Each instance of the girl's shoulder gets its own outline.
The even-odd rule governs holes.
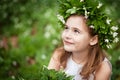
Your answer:
[[[104,58],[103,62],[102,62],[101,66],[105,66],[111,69],[112,71],[112,65],[109,59],[108,58]]]
[[[112,73],[112,66],[110,62],[107,58],[105,58],[102,63],[101,63],[99,68],[95,71],[95,78],[99,79],[100,80],[109,80],[110,77]]]

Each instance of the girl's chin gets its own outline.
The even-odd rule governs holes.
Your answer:
[[[64,46],[64,49],[69,52],[72,52],[73,50],[73,48],[69,46]]]

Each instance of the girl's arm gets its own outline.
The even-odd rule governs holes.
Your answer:
[[[59,48],[55,50],[50,60],[48,67],[48,69],[54,69],[58,71],[60,68],[60,56],[62,55],[61,50],[61,48]]]
[[[58,71],[59,69],[60,64],[59,63],[57,59],[55,58],[57,57],[52,56],[48,65],[48,69],[54,69]]]

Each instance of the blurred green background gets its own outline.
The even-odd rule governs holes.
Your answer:
[[[56,0],[0,0],[0,80],[17,80],[16,77],[23,77],[28,76],[35,77],[36,73],[36,71],[40,70],[41,65],[45,65],[47,66],[53,51],[59,45],[61,38],[60,40],[61,27],[59,24],[56,16],[57,14],[58,5]],[[109,56],[113,67],[112,80],[120,80],[120,42],[117,44],[113,44],[113,49],[111,49],[107,50]],[[120,0],[105,0],[102,2],[104,2],[107,8],[106,9],[107,13],[111,15],[111,16],[118,24],[120,27],[120,10],[119,6],[120,4]],[[23,80],[25,79],[21,79],[19,80]],[[40,80],[38,79],[37,79],[35,80]]]

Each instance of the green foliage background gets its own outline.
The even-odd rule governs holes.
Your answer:
[[[55,0],[0,0],[0,80],[24,80],[24,78],[28,80],[51,80],[49,79],[41,79],[42,75],[45,74],[47,76],[49,72],[47,69],[46,72],[41,70],[42,69],[41,65],[45,65],[47,66],[50,59],[50,57],[54,49],[59,45],[60,41],[61,26],[58,23],[57,17],[56,16],[58,7],[57,5],[57,1]],[[119,42],[118,44],[114,44],[114,48],[110,50],[107,50],[111,58],[112,66],[113,64],[113,69],[112,80],[120,80],[120,46]],[[119,5],[120,1],[118,0],[103,0],[107,7],[107,11],[113,18],[118,24],[120,27],[120,10]],[[53,74],[55,74],[54,70]],[[58,77],[61,75],[60,73]],[[29,78],[27,77],[31,77],[31,79]],[[56,76],[54,75],[51,77]],[[65,80],[67,79],[62,79]]]

